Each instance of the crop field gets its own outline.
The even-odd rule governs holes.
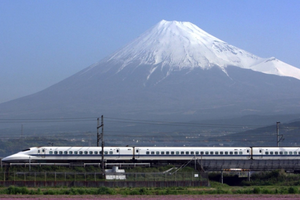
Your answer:
[[[18,195],[0,196],[1,199],[10,200],[30,200],[34,199],[47,200],[57,200],[55,199],[64,200],[80,200],[84,199],[95,200],[103,199],[118,200],[126,200],[130,199],[143,200],[178,200],[182,199],[189,200],[259,200],[292,200],[299,199],[300,195],[268,195],[260,194],[258,195],[154,195],[156,196],[149,195],[145,196],[141,195],[132,195],[128,196],[114,195],[89,195],[77,196],[67,195],[51,196],[47,195],[43,196],[39,195],[29,195],[31,196],[23,195]]]

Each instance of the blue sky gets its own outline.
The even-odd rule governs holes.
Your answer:
[[[207,32],[228,43],[261,57],[275,57],[300,69],[300,0],[277,1],[273,0],[192,0],[188,1],[170,0],[73,0],[0,0],[0,103],[34,93],[44,89],[70,76],[107,56],[124,46],[131,41],[163,19],[167,20],[188,21],[193,23]]]

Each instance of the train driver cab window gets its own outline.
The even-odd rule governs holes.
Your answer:
[[[73,154],[73,152],[71,151],[69,151],[69,154]]]
[[[151,153],[148,151],[146,151],[146,155],[149,155]]]
[[[159,155],[159,151],[156,151],[156,155]]]
[[[161,151],[161,155],[164,155],[164,151]]]
[[[228,153],[229,152],[225,151],[225,155],[228,155]]]
[[[233,153],[234,152],[230,151],[230,155],[233,155]]]
[[[153,151],[151,151],[151,155],[154,155],[156,153]]]

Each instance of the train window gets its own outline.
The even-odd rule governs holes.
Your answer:
[[[259,153],[262,153],[262,150],[259,150]]]
[[[88,154],[88,151],[84,151],[84,154]]]
[[[151,155],[154,155],[156,153],[153,151],[151,151]]]
[[[38,153],[40,153],[40,150],[38,150]]]
[[[234,152],[230,151],[230,155],[233,155],[233,153]]]
[[[156,151],[156,155],[159,155],[159,151]]]
[[[210,153],[207,151],[204,153],[207,155]]]
[[[218,155],[219,152],[218,153],[216,150],[215,155]]]
[[[211,151],[210,154],[213,155],[213,151]]]
[[[275,155],[278,155],[278,153],[279,152],[275,151]]]
[[[164,151],[161,151],[161,154],[164,155]]]
[[[98,153],[102,155],[102,151],[98,151],[100,152]]]
[[[247,153],[249,153],[249,150],[247,150]]]
[[[58,154],[58,152],[56,151],[54,151],[54,154]]]
[[[191,151],[191,155],[194,155],[194,153],[195,152]]]
[[[93,154],[93,151],[89,151],[89,154]]]
[[[297,153],[300,155],[300,152]]]
[[[225,151],[225,155],[228,155],[228,153],[229,152]]]
[[[148,151],[146,151],[146,155],[149,155],[151,153]]]
[[[64,154],[68,154],[68,152],[66,151],[64,151]]]
[[[237,155],[239,153],[235,151],[234,154]]]
[[[63,154],[63,152],[61,151],[59,151],[59,154]]]
[[[295,150],[294,155],[297,155],[297,152]]]
[[[136,152],[137,153],[140,151],[137,149]]]
[[[179,151],[176,151],[176,155],[179,155]],[[300,152],[299,151],[299,153],[300,153]]]
[[[166,154],[169,155],[169,151],[166,151]]]
[[[78,152],[79,151],[74,151],[74,155],[75,153],[77,156]]]
[[[104,151],[104,154],[107,155],[108,153],[108,151]]]
[[[181,151],[181,155],[184,155],[184,151]]]
[[[199,153],[202,155],[205,153],[202,151]]]
[[[53,154],[53,151],[49,151],[49,154]]]
[[[98,154],[98,151],[94,151],[94,154]]]
[[[268,155],[270,153],[266,151],[265,154]]]
[[[82,155],[84,153],[81,151],[79,151],[79,154]]]
[[[43,154],[45,151],[45,149],[42,149]]]
[[[284,152],[284,155],[287,155],[288,152]]]
[[[239,155],[242,155],[244,153],[241,151],[240,150]]]
[[[289,155],[292,155],[292,152],[290,150]]]
[[[196,151],[196,155],[199,155],[199,151]]]
[[[223,151],[222,152],[221,150],[220,155],[223,155]]]
[[[273,155],[273,151],[272,152],[271,150],[270,155]]]
[[[186,155],[189,155],[189,151],[186,151]]]
[[[281,154],[279,155],[283,155],[283,152],[282,151],[278,152]]]
[[[117,149],[116,152],[119,153],[119,149]]]
[[[109,154],[113,154],[113,151],[110,151]]]
[[[69,154],[73,154],[73,152],[71,151],[69,151]]]
[[[171,151],[171,155],[174,155],[174,151]]]

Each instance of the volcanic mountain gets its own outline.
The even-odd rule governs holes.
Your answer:
[[[261,58],[246,51],[231,45],[207,33],[190,22],[167,21],[163,20],[123,48],[93,65],[62,81],[38,93],[0,104],[0,117],[43,117],[96,116],[103,115],[110,116],[158,118],[169,118],[186,119],[215,117],[252,114],[293,113],[300,113],[300,70],[275,58]]]

